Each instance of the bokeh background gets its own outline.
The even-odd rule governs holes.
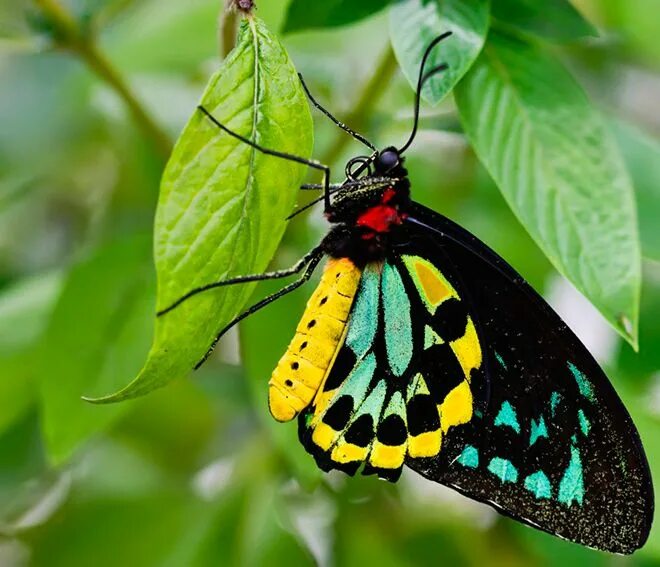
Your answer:
[[[152,334],[155,279],[151,257],[151,231],[161,172],[169,150],[220,60],[224,38],[218,32],[220,0],[80,0],[58,3],[71,17],[70,23],[95,35],[95,54],[73,53],[58,47],[58,34],[38,6],[53,2],[2,0],[0,4],[0,566],[83,566],[330,565],[660,565],[660,524],[644,549],[627,559],[579,548],[504,519],[491,510],[406,472],[396,486],[372,479],[321,475],[295,439],[295,424],[279,425],[271,421],[266,404],[267,379],[293,333],[311,285],[254,316],[223,342],[217,356],[193,376],[137,401],[106,407],[86,405],[79,396],[107,394],[133,379],[145,358]],[[502,254],[555,306],[602,362],[637,423],[657,480],[660,476],[660,265],[645,259],[639,355],[622,342],[584,298],[559,277],[511,213],[463,137],[451,99],[436,108],[424,107],[422,129],[407,160],[417,199],[462,223]],[[573,3],[599,28],[602,36],[557,49],[592,98],[611,117],[639,196],[640,214],[659,223],[646,238],[660,240],[660,2],[656,0],[577,0]],[[282,36],[282,40],[318,98],[381,146],[402,141],[410,128],[413,94],[389,53],[386,15],[380,14],[352,26]],[[291,223],[273,266],[289,266],[318,240],[326,227],[318,211]],[[336,166],[360,149],[317,113],[315,155]],[[282,29],[287,0],[262,0],[257,13],[275,31]],[[133,94],[151,127],[131,113],[116,90],[125,86]],[[263,284],[257,295],[274,289]]]

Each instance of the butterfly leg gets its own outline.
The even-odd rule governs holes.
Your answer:
[[[329,167],[315,160],[309,159],[279,151],[266,148],[247,138],[231,130],[216,119],[205,107],[200,105],[198,108],[214,125],[226,133],[264,154],[299,163],[305,165],[323,172],[323,178],[322,182],[325,193],[325,199],[326,207],[330,207],[330,193],[329,189],[330,171]]]
[[[316,258],[320,258],[322,254],[322,247],[319,245],[306,254],[293,266],[286,269],[256,274],[241,276],[204,285],[193,289],[188,292],[166,308],[156,313],[159,317],[171,311],[188,299],[200,293],[220,287],[243,283],[284,278],[298,273]]]
[[[194,369],[197,369],[206,361],[213,351],[216,345],[226,332],[239,322],[257,311],[296,289],[308,281],[323,255],[319,248],[316,248],[316,255],[311,258],[303,275],[297,280],[286,286],[277,292],[266,297],[236,317],[220,331],[213,341],[209,349],[199,362],[195,365]]]

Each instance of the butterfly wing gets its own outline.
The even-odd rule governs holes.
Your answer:
[[[338,469],[353,475],[364,462],[363,474],[375,474],[392,482],[399,477],[406,456],[433,457],[441,450],[442,439],[450,428],[470,420],[475,406],[484,396],[486,380],[479,372],[482,366],[482,357],[475,326],[465,303],[438,269],[425,259],[416,256],[393,253],[385,262],[369,264],[365,267],[348,323],[346,337],[326,379],[321,385],[312,403],[299,417],[299,438],[323,470]]]
[[[627,554],[644,545],[651,526],[654,506],[652,482],[647,462],[635,425],[604,373],[580,341],[549,306],[505,261],[463,228],[418,204],[410,214],[405,238],[398,249],[401,254],[420,254],[441,269],[471,308],[483,353],[482,378],[487,384],[483,403],[469,422],[455,426],[443,440],[441,452],[431,458],[406,457],[406,465],[429,479],[449,486],[474,499],[487,503],[509,516],[556,535],[598,549]]]

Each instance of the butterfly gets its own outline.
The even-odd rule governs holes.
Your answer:
[[[221,331],[199,366],[204,362],[223,333],[239,321],[305,283],[323,258],[328,258],[320,282],[308,302],[293,339],[269,381],[269,409],[275,419],[284,423],[297,417],[299,440],[323,471],[339,470],[353,476],[357,471],[395,482],[405,466],[434,482],[446,485],[519,521],[571,541],[610,552],[631,553],[646,542],[652,522],[654,499],[650,472],[639,435],[627,411],[600,366],[562,320],[508,263],[473,235],[445,217],[413,201],[403,155],[415,138],[419,120],[420,92],[428,79],[446,68],[445,64],[425,71],[428,55],[450,32],[434,39],[424,54],[417,83],[413,130],[404,146],[379,149],[324,110],[302,83],[313,104],[373,152],[347,162],[344,183],[330,184],[330,169],[320,163],[263,147],[223,126],[204,107],[199,107],[216,127],[267,154],[306,164],[323,172],[323,184],[303,186],[323,191],[324,212],[332,227],[321,243],[290,269],[235,278],[194,289],[158,315],[163,315],[194,294],[220,286],[303,274],[300,278],[248,309]]]

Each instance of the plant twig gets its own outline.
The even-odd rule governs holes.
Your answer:
[[[225,58],[236,45],[238,22],[238,15],[240,14],[244,17],[251,17],[255,8],[255,4],[254,0],[225,0],[224,6],[221,10],[219,18],[218,35],[221,58]]]
[[[233,8],[232,1],[229,0],[221,11],[219,19],[219,25],[218,32],[221,58],[225,58],[234,47],[236,43],[236,39],[238,20],[237,10]]]
[[[169,137],[153,119],[139,101],[125,80],[117,70],[91,39],[84,33],[70,12],[60,4],[58,0],[35,0],[36,4],[52,26],[57,35],[57,40],[61,46],[78,55],[88,66],[95,73],[110,86],[125,103],[139,127],[152,142],[162,158],[166,160],[170,154],[172,145]]]
[[[397,67],[396,60],[389,41],[369,80],[365,83],[353,108],[343,121],[353,129],[359,132],[366,125],[370,110],[381,95],[390,81]],[[334,142],[322,157],[321,162],[327,164],[333,164],[341,155],[344,149],[352,139],[340,131]]]

